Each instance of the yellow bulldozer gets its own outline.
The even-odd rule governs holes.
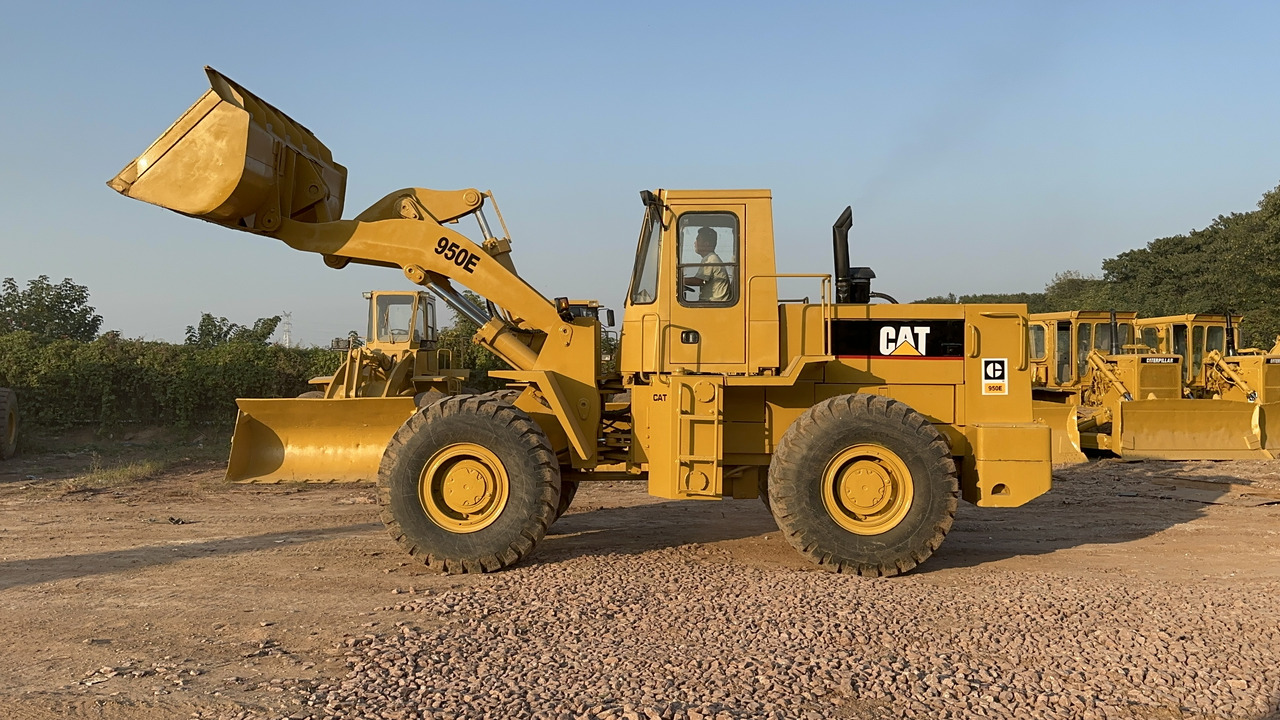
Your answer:
[[[1231,401],[1255,406],[1254,431],[1264,457],[1280,456],[1280,338],[1268,349],[1250,347],[1241,349],[1238,329],[1244,317],[1230,314],[1186,314],[1140,319],[1135,322],[1143,343],[1157,351],[1176,355],[1182,360],[1185,395],[1198,399]]]
[[[490,373],[508,382],[508,392],[453,395],[420,408],[401,405],[393,413],[348,400],[342,422],[327,422],[327,443],[315,445],[316,469],[350,453],[378,455],[376,479],[388,529],[401,546],[429,567],[447,572],[491,572],[517,563],[542,539],[569,488],[587,480],[645,477],[650,494],[663,498],[709,500],[766,496],[773,516],[792,546],[823,569],[879,576],[906,572],[931,556],[951,527],[959,497],[982,507],[1017,507],[1048,491],[1051,481],[1049,428],[1033,419],[1025,305],[872,305],[869,268],[851,268],[847,242],[853,214],[847,207],[833,227],[835,275],[777,273],[770,192],[764,190],[642,191],[644,215],[624,310],[617,372],[602,364],[599,313],[575,313],[568,297],[546,298],[514,269],[509,233],[494,235],[483,209],[493,194],[476,190],[397,189],[351,219],[342,219],[346,170],[311,132],[225,76],[207,69],[211,88],[167,132],[107,184],[128,196],[319,255],[333,269],[356,263],[395,267],[480,327],[473,339],[512,368]],[[817,301],[779,299],[779,278],[812,283]],[[463,217],[475,217],[478,235],[474,240],[452,225]],[[457,290],[460,284],[487,300],[482,307]],[[281,403],[338,403],[324,400],[276,400]],[[412,398],[380,398],[377,402],[412,403]]]
[[[1215,358],[1222,358],[1216,349],[1205,355],[1205,341],[1225,350],[1225,320],[1217,333],[1205,333],[1205,326],[1177,337],[1191,337],[1197,351],[1189,354],[1187,343],[1163,343],[1152,340],[1167,336],[1160,323],[1167,319],[1139,320],[1134,312],[1074,311],[1032,315],[1029,329],[1035,378],[1034,401],[1036,416],[1053,429],[1054,462],[1079,462],[1085,460],[1084,450],[1108,451],[1124,457],[1175,460],[1207,459],[1220,460],[1270,457],[1265,420],[1259,405],[1238,398],[1200,392]],[[1225,362],[1223,372],[1232,372]]]
[[[345,358],[333,375],[310,380],[317,388],[295,399],[238,399],[239,409],[226,478],[236,482],[342,482],[367,480],[375,476],[381,455],[395,428],[417,410],[449,394],[459,393],[470,371],[454,368],[450,354],[437,348],[435,298],[423,291],[384,291],[365,293],[369,304],[367,333],[363,341],[344,343]],[[343,436],[346,447],[337,452],[332,446],[334,436]]]
[[[1238,329],[1243,317],[1238,315],[1214,314],[1185,314],[1181,315],[1138,319],[1136,324],[1142,343],[1157,352],[1176,354],[1181,358],[1187,396],[1198,398],[1224,399],[1263,404],[1280,401],[1280,337],[1271,349],[1241,348]]]

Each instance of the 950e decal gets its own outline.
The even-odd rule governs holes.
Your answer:
[[[1008,358],[982,358],[982,395],[1008,395]]]

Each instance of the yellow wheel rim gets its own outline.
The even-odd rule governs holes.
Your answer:
[[[831,518],[844,529],[859,535],[877,535],[896,527],[903,519],[911,507],[914,492],[911,474],[903,461],[894,453],[879,445],[861,444],[846,449],[833,458],[824,471],[822,482],[823,503]]]
[[[418,487],[419,500],[428,517],[441,528],[456,533],[469,533],[478,531],[490,525],[501,515],[510,493],[510,485],[507,473],[501,461],[488,449],[472,443],[456,443],[437,451],[426,464],[420,476]]]

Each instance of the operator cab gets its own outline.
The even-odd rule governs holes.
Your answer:
[[[381,346],[390,351],[433,347],[437,339],[436,313],[433,297],[426,292],[372,292],[364,294],[370,301],[369,325],[366,337],[368,345],[375,347]]]
[[[770,191],[764,190],[706,190],[693,191],[661,190],[641,192],[646,211],[624,313],[621,369],[624,374],[676,372],[751,375],[776,372],[779,364],[777,284],[775,271]]]
[[[1039,387],[1057,387],[1074,386],[1088,374],[1088,355],[1093,350],[1108,356],[1118,349],[1122,355],[1136,352],[1134,324],[1136,312],[1118,312],[1116,324],[1117,336],[1113,344],[1110,313],[1106,311],[1070,311],[1064,312],[1034,314],[1028,326],[1028,343],[1030,359],[1034,367],[1034,384]]]
[[[597,300],[568,300],[567,313],[572,317],[580,317],[594,319],[604,327],[612,327],[615,323],[613,309],[601,307]]]
[[[1156,352],[1176,354],[1181,357],[1185,383],[1194,386],[1199,384],[1205,357],[1212,350],[1224,356],[1234,355],[1234,349],[1239,347],[1238,328],[1243,316],[1232,315],[1230,326],[1232,335],[1230,344],[1227,337],[1228,321],[1226,315],[1199,314],[1183,315],[1141,319],[1138,323],[1141,334],[1141,342]]]

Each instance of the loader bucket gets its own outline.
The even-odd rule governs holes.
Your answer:
[[[1153,399],[1120,403],[1120,446],[1116,451],[1124,457],[1176,460],[1206,460],[1261,459],[1268,457],[1262,443],[1263,421],[1260,405],[1235,401],[1203,399]]]
[[[1053,464],[1074,464],[1086,462],[1087,458],[1081,449],[1078,410],[1076,405],[1038,401],[1033,401],[1033,415],[1036,421],[1047,425],[1051,432],[1051,460]]]
[[[321,483],[375,481],[384,450],[394,433],[417,410],[413,397],[389,398],[315,399],[241,399],[228,462],[227,479],[232,482],[253,483],[310,482]]]
[[[347,170],[333,161],[331,152],[306,128],[210,67],[205,69],[212,87],[145,151],[106,184],[127,196],[235,229],[264,233],[279,230],[282,218],[310,222],[325,222],[341,218]]]

